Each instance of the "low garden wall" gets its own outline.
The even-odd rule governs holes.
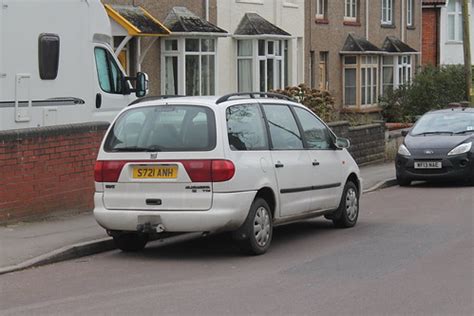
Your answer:
[[[331,129],[340,137],[348,138],[350,140],[351,144],[349,151],[359,165],[367,164],[384,161],[385,157],[385,124],[382,122],[377,122],[372,124],[357,126],[350,126],[349,122],[345,121],[341,121],[339,122],[333,122],[328,124]]]
[[[76,212],[91,210],[93,206],[94,178],[94,168],[98,147],[109,123],[87,123],[79,124],[4,131],[0,131],[0,223],[9,221],[42,216],[49,213],[61,211]]]
[[[90,211],[93,207],[94,177],[94,166],[99,146],[108,124],[101,122],[5,131],[0,132],[0,223],[40,217],[57,212],[77,212]],[[350,151],[360,165],[383,160],[385,147],[384,135],[385,129],[382,123],[354,127],[350,127],[348,122],[343,121],[329,124],[337,135],[351,140],[351,146]]]

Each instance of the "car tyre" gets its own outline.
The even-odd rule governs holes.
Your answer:
[[[346,228],[353,227],[356,223],[358,218],[359,212],[359,193],[356,185],[352,182],[348,181],[345,186],[343,192],[340,203],[335,215],[332,219],[334,225],[339,228]]]
[[[261,198],[256,198],[250,208],[249,213],[244,223],[233,235],[233,236],[240,244],[242,250],[246,253],[252,255],[260,255],[265,253],[270,246],[273,234],[273,220],[271,210],[267,202]]]
[[[410,179],[403,177],[397,176],[397,181],[398,185],[403,187],[408,186],[410,185],[412,181]]]
[[[133,233],[124,233],[122,234],[114,235],[113,238],[116,247],[125,252],[136,252],[144,249],[148,241],[148,236],[143,234]]]

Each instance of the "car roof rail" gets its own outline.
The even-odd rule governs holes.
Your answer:
[[[160,95],[158,96],[148,96],[137,99],[130,103],[128,106],[136,105],[136,104],[149,101],[153,101],[167,99],[173,98],[186,97],[183,95]]]
[[[233,93],[225,95],[219,98],[216,102],[216,104],[219,104],[225,102],[234,97],[243,97],[247,96],[252,99],[259,98],[268,98],[281,99],[294,102],[295,100],[289,97],[282,94],[277,93],[259,92],[242,92],[240,93]]]

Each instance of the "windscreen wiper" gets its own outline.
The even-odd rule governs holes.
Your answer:
[[[444,134],[448,134],[453,135],[454,133],[450,131],[429,131],[431,132],[426,132],[415,134],[412,136],[425,135],[429,135]]]
[[[158,152],[162,151],[161,147],[154,145],[155,146],[145,147],[140,147],[136,146],[124,147],[113,148],[112,151],[115,152]]]

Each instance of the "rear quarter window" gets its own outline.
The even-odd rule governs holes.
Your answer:
[[[108,152],[129,152],[152,151],[174,152],[185,151],[209,151],[215,148],[216,144],[216,130],[214,113],[210,108],[199,106],[177,105],[166,105],[160,106],[141,107],[124,112],[117,120],[108,135],[103,149]]]

